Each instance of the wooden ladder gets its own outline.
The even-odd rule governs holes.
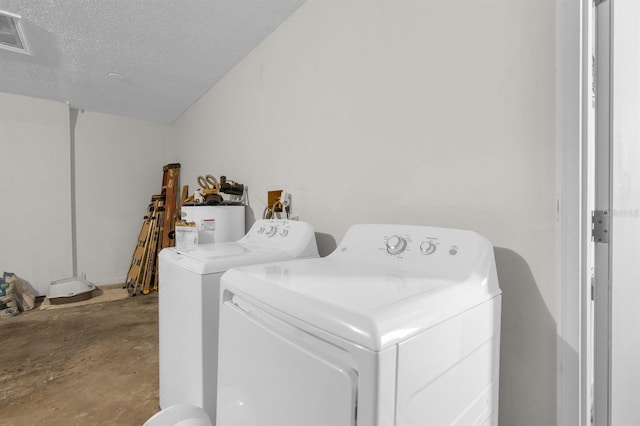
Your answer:
[[[157,274],[157,256],[160,250],[159,243],[159,237],[161,228],[160,225],[163,221],[164,213],[164,200],[163,196],[153,196],[158,198],[154,200],[152,197],[153,212],[151,220],[150,239],[146,256],[146,266],[142,277],[141,284],[142,293],[147,295],[150,291],[152,282]]]
[[[134,251],[124,287],[128,289],[130,295],[134,296],[141,292],[145,294],[158,289],[158,254],[164,247],[170,247],[174,245],[174,232],[175,226],[180,164],[174,163],[163,166],[162,193],[159,195],[153,195],[144,218]]]
[[[165,213],[164,216],[161,237],[161,248],[170,247],[174,246],[175,241],[173,237],[175,229],[176,213],[178,193],[179,183],[180,163],[172,163],[164,166],[163,169],[162,192],[165,201],[164,208]]]
[[[159,222],[158,218],[162,215],[164,200],[162,195],[154,195],[147,209],[136,244],[127,276],[125,286],[129,291],[130,295],[136,295],[140,289],[147,294],[150,290],[145,291],[144,284],[151,281],[151,276],[155,269],[155,260],[157,255],[158,247]]]

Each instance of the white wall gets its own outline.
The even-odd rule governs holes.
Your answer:
[[[75,131],[77,227],[78,247],[78,273],[85,273],[89,280],[97,285],[123,282],[128,271],[145,212],[153,194],[160,194],[162,189],[163,165],[168,163],[169,126],[167,125],[97,113],[85,112],[78,115]]]
[[[72,249],[70,149],[72,133],[69,110],[65,104],[0,93],[0,155],[2,175],[0,183],[0,271],[14,272],[32,284],[41,294],[46,294],[50,281],[69,277],[73,275]],[[85,273],[88,279],[96,284],[119,283],[125,279],[145,211],[153,194],[160,193],[162,184],[162,166],[168,162],[169,126],[107,115],[87,112],[78,114],[75,131],[76,173],[76,208],[78,273]]]
[[[554,2],[550,0],[427,1],[423,0],[310,0],[171,126],[176,160],[182,162],[182,183],[194,188],[198,174],[225,175],[250,186],[250,204],[256,218],[262,215],[268,190],[285,189],[293,194],[293,207],[303,220],[313,223],[320,234],[321,254],[329,253],[352,223],[388,222],[433,225],[473,229],[490,238],[495,245],[501,285],[504,292],[501,379],[500,423],[507,425],[555,425],[555,241]]]
[[[69,115],[67,105],[26,97],[0,93],[0,271],[14,272],[30,283],[42,293],[50,281],[70,276],[72,269],[71,248],[70,189]]]

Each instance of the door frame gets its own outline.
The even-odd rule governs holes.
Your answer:
[[[589,268],[589,252],[591,221],[589,192],[589,111],[591,107],[591,0],[556,0],[556,181],[557,203],[556,263],[557,313],[557,425],[591,425],[592,340],[590,327],[591,305],[591,280]]]
[[[595,173],[593,185],[594,197],[594,210],[611,212],[612,176],[611,158],[612,142],[612,44],[613,38],[612,29],[613,9],[614,5],[612,0],[598,0],[595,14],[596,18],[595,39],[596,63],[596,86],[597,90],[595,127],[596,135],[594,165],[595,163]],[[607,242],[594,242],[594,297],[597,302],[594,306],[593,336],[594,341],[593,390],[593,420],[595,425],[611,425],[611,337],[612,315],[611,280],[611,243]],[[609,236],[612,230],[609,226]]]

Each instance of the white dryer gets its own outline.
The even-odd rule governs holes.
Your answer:
[[[221,279],[221,295],[218,367],[218,425],[360,425],[375,426],[404,425],[497,425],[501,294],[498,284],[492,244],[487,239],[471,231],[402,225],[356,225],[351,227],[335,251],[324,258],[232,268]]]
[[[235,242],[200,245],[194,249],[185,252],[175,248],[165,248],[159,255],[159,390],[160,408],[165,408],[178,404],[188,404],[203,408],[211,419],[215,420],[218,337],[218,312],[221,275],[231,267],[286,260],[317,257],[318,253],[313,227],[305,222],[282,220],[258,220],[244,237]]]

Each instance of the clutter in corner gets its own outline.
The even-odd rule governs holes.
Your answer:
[[[34,289],[26,282],[20,279],[16,274],[9,272],[5,272],[0,279],[0,318],[7,318],[17,315],[21,312],[32,310],[35,306],[37,295]]]

